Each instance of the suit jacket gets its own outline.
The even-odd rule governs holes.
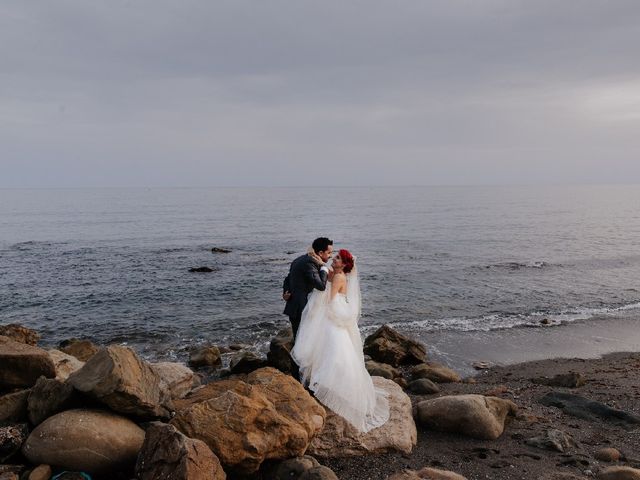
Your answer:
[[[285,306],[284,313],[291,317],[295,317],[301,314],[307,304],[308,296],[315,288],[323,292],[326,287],[328,273],[320,268],[309,255],[305,254],[295,259],[291,264],[289,272],[283,283],[283,292],[288,291],[292,294]]]

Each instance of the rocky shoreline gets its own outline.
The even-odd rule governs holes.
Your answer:
[[[427,348],[384,325],[365,340],[367,367],[377,385],[388,392],[392,415],[386,425],[362,435],[320,404],[291,375],[291,333],[285,330],[273,339],[266,359],[235,345],[205,347],[192,351],[189,364],[145,362],[131,349],[117,345],[99,347],[83,339],[64,342],[55,351],[38,348],[38,333],[17,325],[0,326],[0,479],[58,480],[87,479],[298,479],[302,480],[361,479],[413,480],[418,479],[640,479],[640,353],[614,354],[595,360],[547,360],[490,369],[480,364],[478,375],[465,379],[446,366],[428,361]],[[220,368],[223,355],[230,356],[229,369]]]

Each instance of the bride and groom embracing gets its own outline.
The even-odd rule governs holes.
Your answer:
[[[348,250],[341,249],[333,256],[333,242],[324,236],[315,240],[308,252],[293,261],[283,285],[283,299],[287,301],[284,313],[289,316],[295,339],[291,355],[299,369],[299,378],[314,394],[317,400],[350,423],[361,432],[366,432],[385,423],[389,417],[389,406],[385,391],[375,387],[365,367],[362,343],[358,327],[361,310],[361,294],[355,258]]]

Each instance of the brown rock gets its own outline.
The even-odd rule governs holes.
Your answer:
[[[2,472],[4,473],[0,473],[0,480],[19,480],[20,476],[19,478],[18,474],[11,472]]]
[[[90,473],[113,472],[132,467],[144,440],[144,431],[128,419],[105,411],[79,409],[64,411],[46,420],[32,431],[22,449],[24,455],[33,464],[46,464],[70,470],[85,471]]]
[[[21,421],[27,419],[27,402],[30,391],[30,389],[26,389],[0,396],[0,422],[4,422]]]
[[[539,477],[537,480],[588,480],[587,477],[577,475],[572,473],[566,472],[548,472]]]
[[[246,352],[241,352],[233,356],[230,362],[230,370],[231,374],[238,374],[249,373],[265,366],[267,361],[252,352],[244,351]]]
[[[304,455],[306,456],[291,458],[283,461],[271,466],[265,473],[263,477],[272,480],[285,480],[298,479],[304,472],[320,465],[316,459],[308,455]]]
[[[364,344],[364,353],[368,355],[374,360],[380,362],[389,364],[395,367],[404,364],[418,364],[426,361],[426,351],[425,346],[403,335],[386,325],[384,325],[375,332],[367,337]]]
[[[9,324],[7,325],[0,325],[0,336],[5,336],[17,342],[33,346],[36,346],[41,336],[36,331],[17,324]]]
[[[504,432],[504,426],[507,415],[515,415],[517,407],[513,402],[495,397],[485,397],[481,395],[468,394],[464,395],[445,396],[420,402],[417,406],[418,420],[421,425],[432,430],[456,433],[475,438],[493,440],[497,439]]]
[[[103,349],[92,357],[81,369],[70,376],[68,381],[75,389],[88,394],[110,407],[115,412],[132,415],[143,419],[156,418],[168,418],[173,407],[168,391],[158,375],[147,362],[140,359],[130,348],[114,345]]]
[[[152,422],[146,430],[145,439],[136,464],[136,478],[143,480],[157,480],[161,479],[182,480],[225,480],[226,476],[218,459],[204,442],[189,438],[176,430],[173,426],[158,422]]]
[[[188,436],[204,441],[218,457],[225,466],[239,472],[248,473],[256,472],[265,459],[284,459],[304,454],[311,439],[324,427],[325,409],[309,395],[299,382],[275,369],[268,367],[252,372],[244,380],[232,379],[211,383],[196,390],[182,400],[176,402],[179,411],[170,423]]]
[[[55,377],[55,368],[52,360],[46,351],[37,347],[14,341],[4,336],[0,336],[0,386],[9,387],[31,387],[41,375],[50,378]]]
[[[9,425],[0,427],[0,463],[4,463],[17,452],[18,452],[27,437],[28,432],[27,427],[24,423],[20,425]]]
[[[542,435],[525,440],[526,444],[537,448],[561,452],[562,453],[572,448],[576,447],[576,443],[572,436],[558,429],[549,429]]]
[[[200,379],[193,371],[186,366],[180,363],[168,362],[150,363],[152,369],[156,372],[168,390],[172,399],[178,399],[183,397],[196,387],[200,385]]]
[[[87,361],[101,349],[87,339],[83,340],[72,338],[73,339],[66,340],[60,343],[59,348],[62,352],[73,356],[79,360],[85,362]]]
[[[425,395],[434,394],[440,392],[440,389],[437,384],[426,378],[423,378],[412,381],[408,386],[409,391],[415,394],[420,395]]]
[[[509,389],[507,386],[503,385],[499,385],[485,392],[483,395],[488,396],[497,396],[509,393]]]
[[[596,477],[600,480],[640,480],[640,470],[634,468],[622,466],[612,466],[606,468],[600,472]]]
[[[425,378],[437,383],[449,383],[460,382],[461,378],[459,374],[445,366],[432,362],[426,362],[412,368],[411,372],[413,379],[418,379]]]
[[[217,346],[204,346],[206,347],[201,347],[194,350],[190,353],[189,361],[189,365],[194,368],[211,367],[215,367],[221,365],[221,353]]]
[[[35,468],[29,475],[28,480],[49,480],[52,475],[52,470],[50,466],[42,464]]]
[[[421,480],[425,479],[434,480],[467,480],[466,478],[454,472],[426,467],[418,471],[406,470],[392,475],[387,478],[387,480]]]
[[[37,425],[51,416],[63,410],[72,408],[79,405],[78,395],[72,385],[60,381],[56,379],[48,379],[40,377],[30,392],[28,398],[28,414],[30,422],[34,425]]]
[[[609,447],[607,448],[603,448],[597,451],[593,456],[598,460],[606,462],[615,462],[619,461],[622,455],[618,450],[614,448]]]
[[[267,361],[269,365],[285,373],[290,373],[295,371],[295,365],[290,355],[290,352],[293,347],[294,341],[292,330],[290,327],[280,331],[271,341],[268,354],[267,355]]]
[[[365,363],[366,368],[369,373],[372,377],[376,376],[389,379],[393,379],[401,376],[400,371],[392,366],[387,364],[370,360]]]
[[[383,389],[387,392],[390,409],[390,418],[385,424],[366,433],[361,433],[341,417],[328,410],[325,428],[312,441],[308,451],[309,454],[320,457],[342,457],[357,456],[368,454],[398,451],[409,454],[417,441],[417,432],[412,413],[412,407],[410,399],[395,382],[379,377],[373,377],[374,386]]]
[[[300,480],[338,480],[338,478],[332,470],[325,466],[317,466],[303,472],[299,479]]]
[[[537,384],[557,387],[576,388],[586,384],[586,378],[581,373],[572,372],[565,374],[558,374],[551,378],[543,377],[533,378],[532,382]]]
[[[70,375],[84,366],[84,362],[80,361],[76,357],[54,349],[48,350],[48,352],[54,364],[56,373],[56,378],[64,382]]]

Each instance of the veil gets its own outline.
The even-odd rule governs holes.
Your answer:
[[[360,284],[357,266],[355,263],[356,258],[354,256],[354,266],[350,273],[346,275],[347,281],[347,290],[346,294],[349,304],[352,309],[352,314],[355,318],[356,324],[358,323],[361,315],[361,309],[362,305]]]

